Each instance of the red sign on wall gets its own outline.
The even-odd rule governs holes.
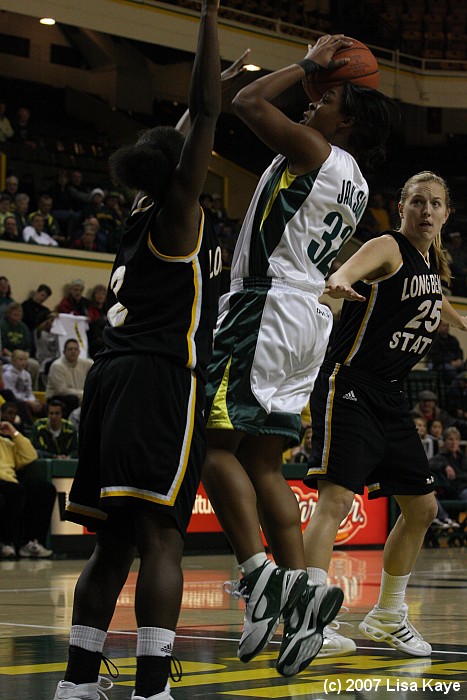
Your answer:
[[[384,544],[388,533],[388,509],[387,498],[381,498],[369,501],[366,492],[364,496],[355,495],[351,510],[346,518],[341,524],[337,535],[335,544],[370,545]],[[223,532],[202,485],[199,485],[188,532]],[[302,529],[304,530],[316,507],[318,496],[317,490],[308,488],[301,480],[289,480],[288,482],[298,501],[301,519]]]
[[[355,545],[369,545],[384,544],[388,534],[388,503],[385,497],[369,500],[366,492],[362,497],[356,493],[350,512],[340,525],[334,545],[350,544]],[[289,484],[296,496],[299,506],[301,518],[302,530],[306,527],[316,507],[318,496],[317,490],[308,488],[301,480],[288,480]]]
[[[197,493],[192,512],[192,516],[188,528],[187,532],[222,532],[222,528],[218,521],[213,508],[207,496],[202,484],[200,484]]]

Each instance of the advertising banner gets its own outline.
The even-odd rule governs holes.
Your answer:
[[[388,498],[381,498],[369,501],[366,492],[364,496],[356,495],[349,513],[341,524],[336,538],[335,545],[383,545],[387,539],[389,521],[388,510]],[[188,533],[212,533],[223,532],[211,504],[202,485],[200,485],[195,500],[190,524],[188,528]],[[54,483],[57,488],[58,496],[55,506],[51,526],[51,534],[86,534],[86,529],[81,526],[64,521],[64,512],[72,482],[72,478],[54,478]],[[304,530],[315,510],[318,496],[317,491],[309,488],[300,480],[288,480],[299,506],[302,529]]]
[[[356,495],[351,509],[348,515],[341,524],[336,539],[335,545],[376,545],[385,543],[388,532],[388,505],[387,498],[381,498],[369,501],[365,492],[364,496]],[[200,485],[198,491],[188,532],[223,532],[202,485]],[[288,481],[298,501],[301,518],[302,530],[306,527],[316,507],[318,495],[316,490],[306,487],[301,480],[290,480]]]

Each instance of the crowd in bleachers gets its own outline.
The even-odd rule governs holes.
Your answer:
[[[0,194],[0,240],[93,252],[116,253],[123,231],[123,224],[131,205],[131,199],[127,193],[101,187],[87,188],[81,171],[75,167],[69,172],[59,167],[56,173],[56,180],[45,192],[35,193],[28,182],[23,189],[20,178],[12,172],[8,172],[4,189]],[[363,242],[388,229],[398,229],[400,223],[397,197],[373,188],[368,206],[357,228],[356,237]],[[452,217],[444,234],[444,243],[449,255],[453,279],[447,293],[463,297],[467,296],[467,249],[465,232],[457,228],[458,221]],[[222,198],[219,194],[203,193],[200,202],[213,223],[222,245],[226,268],[229,266],[232,252],[242,222],[228,217]]]
[[[224,18],[279,32],[309,38],[307,32],[326,33],[340,32],[342,27],[337,25],[345,15],[346,25],[353,21],[360,30],[358,34],[360,39],[371,44],[399,50],[404,53],[426,59],[432,68],[437,68],[436,60],[444,60],[443,67],[461,70],[467,58],[467,7],[464,0],[366,0],[360,3],[336,3],[332,13],[323,11],[323,3],[312,0],[301,0],[295,3],[284,3],[277,0],[230,0],[220,8],[220,13]],[[170,4],[174,4],[191,9],[199,9],[199,0],[169,0]]]
[[[322,9],[323,3],[312,0],[299,0],[293,3],[285,3],[280,0],[231,0],[221,5],[219,13],[222,18],[254,26],[258,28],[309,38],[316,33],[330,32],[331,24],[329,14]],[[199,10],[200,5],[199,0],[168,0],[169,3],[190,9]]]
[[[119,191],[108,180],[106,172],[101,181],[89,183],[80,168],[48,167],[49,182],[46,188],[36,189],[34,178],[24,178],[14,169],[15,161],[9,158],[4,188],[0,193],[0,240],[52,247],[60,247],[93,252],[116,253],[123,233],[123,224],[131,205],[132,193]],[[0,99],[0,142],[4,150],[10,144],[22,144],[33,152],[48,153],[48,147],[38,129],[30,130],[28,126],[30,115],[29,110],[19,107],[15,120],[9,121],[5,101]],[[203,205],[213,219],[217,233],[222,237],[232,239],[238,232],[238,221],[228,218],[220,195],[207,195]],[[24,160],[29,156],[27,151],[18,169],[22,172]],[[20,115],[27,114],[25,121]]]
[[[5,276],[0,276],[0,328],[1,338],[0,371],[0,400],[1,410],[14,412],[14,428],[30,440],[39,457],[63,459],[76,456],[80,408],[85,378],[96,352],[102,345],[102,331],[106,322],[105,307],[106,287],[102,284],[96,285],[86,296],[84,280],[71,280],[61,301],[53,310],[46,304],[53,290],[44,282],[19,304],[14,298],[14,290]],[[463,350],[455,336],[451,334],[449,324],[442,322],[435,342],[426,359],[423,369],[415,370],[409,377],[404,387],[412,407],[412,415],[427,455],[437,476],[436,486],[441,500],[438,515],[429,534],[429,541],[439,544],[441,535],[455,540],[462,536],[462,526],[449,510],[449,499],[466,500],[467,486],[467,459],[465,449],[467,441],[467,365]],[[60,330],[54,327],[54,322],[61,318],[60,313],[85,321],[84,329],[88,327],[85,352],[80,354],[83,338],[70,337],[60,345]],[[308,452],[312,431],[305,429],[302,447],[292,452],[291,461],[304,461]],[[49,556],[52,552],[42,544],[34,545],[37,535],[24,544],[34,551],[24,550],[23,556]],[[36,389],[43,390],[44,397],[38,402]],[[6,544],[3,556],[14,556]],[[215,211],[207,207],[208,216],[216,217]]]
[[[106,286],[98,283],[86,296],[84,280],[71,280],[59,304],[53,310],[46,304],[53,291],[47,281],[40,285],[25,300],[15,301],[14,286],[6,277],[0,275],[0,325],[1,343],[0,366],[0,402],[6,411],[14,410],[14,426],[23,436],[28,436],[39,457],[55,453],[60,459],[76,455],[76,433],[85,378],[95,354],[102,345],[102,332],[106,322],[105,308]],[[467,366],[462,348],[446,323],[442,322],[436,340],[417,381],[410,376],[405,388],[413,409],[412,413],[426,451],[439,473],[440,493],[443,499],[433,529],[449,535],[457,531],[458,523],[446,509],[446,498],[464,499],[467,486],[467,458],[464,451],[467,438]],[[219,195],[202,194],[201,203],[220,234],[225,256],[224,261],[227,274],[224,283],[228,285],[228,268],[235,238],[235,223],[228,219]],[[83,339],[70,338],[61,346],[59,331],[54,325],[62,314],[84,319],[87,351],[80,356],[80,347]],[[391,212],[386,210],[384,196],[377,192],[371,201],[370,212],[381,229],[386,229],[388,218],[391,224]],[[49,556],[52,552],[40,542],[40,533],[24,543],[23,556]],[[14,556],[16,552],[4,539],[0,556]],[[306,437],[313,433],[305,431],[305,442],[297,453],[299,462],[307,452]],[[37,388],[45,393],[46,402],[37,400]]]
[[[467,8],[463,0],[411,0],[407,3],[402,0],[368,0],[367,3],[378,16],[378,33],[384,45],[393,45],[395,41],[402,52],[414,55],[419,55],[427,59],[445,59],[451,61],[464,61],[467,57]]]
[[[50,247],[63,247],[81,250],[115,253],[121,239],[124,219],[127,213],[127,201],[123,193],[113,190],[105,190],[100,187],[90,189],[86,187],[80,170],[74,169],[69,173],[59,168],[57,172],[56,182],[46,191],[38,193],[32,192],[29,183],[24,189],[19,177],[13,172],[8,173],[5,183],[5,188],[0,194],[0,239],[16,242],[21,242]]]

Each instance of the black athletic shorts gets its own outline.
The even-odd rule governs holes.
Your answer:
[[[366,484],[370,498],[392,495],[422,495],[433,491],[433,479],[424,449],[415,427],[406,398],[399,384],[377,379],[359,371],[345,366],[325,363],[319,373],[311,399],[311,412],[313,428],[312,452],[305,484],[315,487],[317,479],[324,479],[347,488],[355,493],[362,494]]]
[[[66,511],[66,519],[86,525],[92,532],[105,522],[110,512],[114,522],[120,512],[125,519],[133,508],[156,509],[175,520],[177,526],[184,537],[190,519],[206,452],[205,423],[203,413],[205,398],[204,386],[192,371],[153,355],[126,355],[98,359],[89,371],[86,381],[80,421],[79,462]]]

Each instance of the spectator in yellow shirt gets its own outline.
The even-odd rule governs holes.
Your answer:
[[[20,433],[14,425],[17,411],[14,402],[6,402],[1,407],[0,434],[0,495],[3,500],[3,507],[0,513],[0,557],[5,558],[19,557],[39,558],[50,557],[53,552],[42,544],[46,539],[56,495],[56,489],[52,483],[35,478],[27,467],[37,459],[37,453],[30,440]]]

